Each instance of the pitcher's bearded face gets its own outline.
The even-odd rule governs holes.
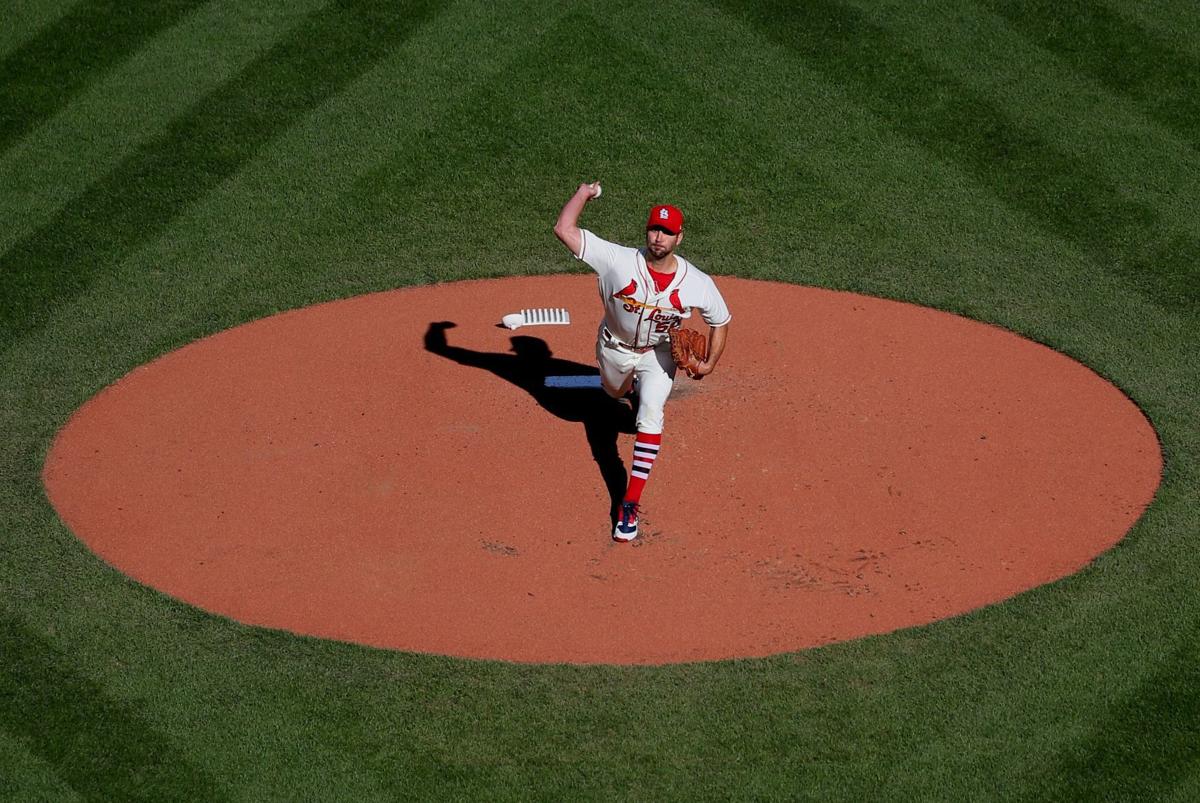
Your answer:
[[[682,231],[674,235],[661,227],[652,227],[647,230],[646,237],[646,249],[656,262],[661,260],[673,252],[682,238]]]

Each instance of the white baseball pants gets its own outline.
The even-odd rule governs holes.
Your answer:
[[[641,353],[631,350],[608,338],[601,327],[596,346],[596,356],[603,389],[614,398],[621,398],[630,388],[636,375],[638,382],[636,424],[638,431],[653,434],[661,434],[663,430],[665,404],[672,390],[676,367],[671,355],[669,342],[665,341],[652,349]]]

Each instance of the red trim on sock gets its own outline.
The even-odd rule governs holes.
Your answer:
[[[632,475],[632,467],[627,489],[623,501],[638,503],[649,477],[639,477]],[[646,433],[639,431],[635,439],[635,451],[638,444],[661,446],[662,437],[661,433]],[[644,460],[635,454],[635,459]],[[644,473],[649,473],[649,469],[645,469]],[[655,460],[648,461],[652,464]]]

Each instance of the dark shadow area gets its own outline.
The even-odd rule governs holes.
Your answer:
[[[446,331],[457,326],[452,321],[432,322],[425,335],[426,350],[464,365],[484,369],[528,392],[543,409],[562,420],[581,423],[590,449],[610,497],[610,517],[615,525],[618,506],[625,492],[627,479],[626,468],[619,454],[617,440],[620,433],[636,432],[633,409],[623,401],[614,399],[598,388],[568,388],[546,387],[545,380],[547,376],[599,376],[594,367],[554,357],[547,343],[540,338],[518,335],[511,337],[512,348],[509,353],[484,352],[448,345]]]

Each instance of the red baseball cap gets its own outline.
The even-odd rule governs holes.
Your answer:
[[[658,205],[651,209],[646,226],[647,230],[657,227],[662,228],[672,234],[678,234],[683,226],[683,215],[679,209],[671,205]]]

